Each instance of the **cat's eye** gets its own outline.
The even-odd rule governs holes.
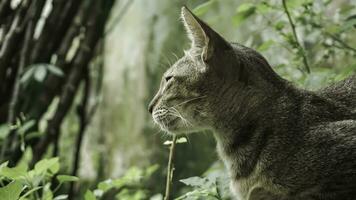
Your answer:
[[[169,80],[173,78],[173,76],[169,75],[171,76],[166,76],[165,79],[166,82],[170,81]]]

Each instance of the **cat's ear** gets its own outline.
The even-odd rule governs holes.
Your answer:
[[[181,10],[181,17],[188,35],[191,41],[191,46],[190,53],[196,56],[200,56],[204,61],[208,61],[213,55],[215,51],[220,50],[231,48],[228,42],[227,42],[216,32],[205,23],[192,13],[188,8],[184,6]]]

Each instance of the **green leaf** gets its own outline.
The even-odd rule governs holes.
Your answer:
[[[187,141],[188,140],[184,137],[179,138],[176,142],[177,143],[186,143]],[[167,145],[171,145],[172,143],[172,141],[171,140],[167,140],[162,144]]]
[[[84,197],[85,200],[96,200],[96,198],[94,194],[92,194],[94,193],[89,190],[87,190]]]
[[[279,31],[283,29],[285,25],[285,22],[283,21],[278,21],[278,22],[274,24],[275,29]]]
[[[0,188],[0,195],[1,199],[8,200],[18,200],[23,189],[23,187],[21,183],[16,181],[13,181],[4,187]]]
[[[2,169],[6,167],[7,167],[8,163],[8,161],[5,162],[0,165],[0,173]]]
[[[19,200],[26,200],[27,198],[26,197],[38,190],[42,188],[43,187],[37,187],[33,188],[25,193],[26,194],[23,194]]]
[[[206,13],[210,8],[216,1],[214,0],[210,0],[204,3],[199,5],[193,9],[193,13],[197,15],[198,16],[200,16]]]
[[[187,141],[188,140],[184,137],[179,138],[176,142],[177,143],[186,143]]]
[[[36,121],[35,120],[31,120],[24,123],[24,124],[19,127],[18,132],[20,135],[24,135],[24,133],[25,133],[36,124]]]
[[[1,140],[5,139],[10,132],[10,128],[9,125],[5,124],[1,124],[3,125],[0,125],[0,140]]]
[[[256,49],[259,51],[264,51],[269,49],[275,42],[272,40],[268,40],[264,42]]]
[[[27,170],[28,168],[27,164],[23,163],[21,163],[15,167],[11,168],[8,167],[4,167],[0,168],[0,176],[3,176],[13,180],[23,179],[27,174]]]
[[[68,199],[68,195],[58,195],[60,196],[56,196],[53,200],[64,200]]]
[[[35,70],[34,75],[34,79],[39,82],[43,82],[47,74],[47,70],[45,66],[46,65],[38,65]]]
[[[59,183],[70,182],[74,182],[79,181],[79,178],[74,176],[64,175],[59,175],[58,174],[57,179],[59,182]]]
[[[21,77],[20,82],[23,83],[27,83],[31,78],[31,76],[32,78],[35,71],[36,66],[35,65],[31,65],[31,67],[30,65],[26,71],[25,71]]]
[[[39,138],[39,137],[43,136],[43,133],[38,131],[34,131],[36,132],[31,132],[25,135],[25,139],[28,140],[35,138]]]
[[[34,168],[34,171],[36,175],[39,175],[47,172],[48,171],[53,173],[54,174],[58,172],[59,170],[59,158],[57,157],[53,158],[47,159],[40,160],[42,161],[37,162]]]
[[[49,183],[47,183],[43,188],[43,192],[42,199],[45,200],[53,200],[53,191],[52,193],[50,186],[51,188],[51,184]]]
[[[180,182],[184,183],[186,185],[196,187],[201,187],[203,186],[207,183],[207,179],[195,176],[196,177],[192,177],[185,179],[181,179]]]
[[[335,34],[339,33],[342,29],[343,28],[339,26],[336,24],[328,24],[325,28],[326,31],[330,33]]]
[[[248,11],[253,8],[255,8],[255,5],[251,3],[245,3],[241,4],[237,9],[237,12],[244,12]]]
[[[342,26],[340,31],[343,32],[344,32],[353,28],[354,26],[356,29],[356,18],[352,18],[354,19],[350,19],[345,22]]]
[[[268,13],[272,10],[268,3],[266,2],[261,2],[263,3],[259,3],[257,6],[257,12],[261,13],[262,14]]]
[[[46,66],[49,72],[60,77],[64,76],[64,74],[62,70],[58,67],[54,65],[50,64],[47,64]]]
[[[235,26],[239,26],[242,22],[255,13],[256,9],[256,6],[254,4],[250,3],[246,3],[242,4],[237,8],[236,13],[233,17],[233,23]]]
[[[105,192],[109,190],[114,187],[113,180],[109,179],[104,181],[103,181],[98,184],[98,189],[99,189]],[[120,180],[119,178],[118,180]]]

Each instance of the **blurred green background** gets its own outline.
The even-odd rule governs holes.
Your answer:
[[[260,0],[148,0],[117,0],[112,6],[100,43],[101,51],[90,63],[100,62],[100,66],[90,70],[90,77],[95,80],[93,86],[100,89],[85,97],[90,105],[95,105],[95,112],[89,113],[90,121],[86,126],[82,139],[77,173],[72,173],[78,134],[81,125],[77,110],[82,101],[84,91],[80,85],[73,102],[60,125],[60,134],[57,153],[52,155],[53,145],[49,145],[41,159],[55,157],[60,160],[46,160],[43,165],[47,166],[40,181],[20,190],[22,195],[31,188],[41,187],[27,196],[28,199],[47,199],[42,196],[48,192],[48,200],[57,197],[67,198],[68,188],[77,191],[69,198],[78,199],[151,199],[156,200],[163,199],[167,163],[169,148],[163,143],[171,138],[161,131],[153,123],[150,115],[147,111],[147,106],[159,86],[162,73],[183,54],[183,50],[189,48],[189,42],[180,19],[180,8],[185,4],[197,15],[227,39],[258,50],[282,77],[291,81],[300,87],[315,90],[356,73],[356,2],[351,0],[286,0],[286,5],[295,28],[298,41],[296,39],[285,9],[281,0],[264,1]],[[175,158],[172,197],[182,199],[230,199],[227,189],[226,173],[215,152],[215,141],[209,132],[191,134],[186,137],[188,142],[177,144]],[[29,143],[23,138],[22,159],[14,164],[31,163],[33,151]],[[45,115],[35,119],[41,128],[41,121],[50,119],[61,98],[54,98]],[[0,174],[3,178],[2,183],[4,187],[12,181],[23,179],[2,173],[0,168]],[[74,180],[54,180],[57,174],[73,174],[79,178]],[[3,123],[0,129],[1,143],[6,140],[9,124]],[[49,161],[60,164],[59,169],[51,171]],[[22,120],[17,130],[26,125],[27,120]],[[311,70],[308,74],[304,58]],[[29,173],[30,168],[22,169],[23,173]],[[31,183],[36,175],[29,175]],[[58,182],[63,184],[56,190],[53,186],[59,186]],[[39,132],[46,129],[38,128]],[[40,133],[40,137],[47,133]],[[63,75],[69,76],[70,72]]]

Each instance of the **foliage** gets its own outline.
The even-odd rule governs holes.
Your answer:
[[[28,165],[24,162],[19,163],[16,167],[8,167],[8,162],[1,164],[0,169],[0,181],[2,186],[4,186],[0,188],[0,193],[7,195],[9,200],[13,199],[16,200],[19,198],[20,200],[33,199],[57,200],[66,198],[66,195],[60,195],[54,196],[54,194],[60,187],[64,183],[74,181],[78,181],[78,178],[66,175],[60,175],[56,176],[60,169],[59,158],[55,157],[56,158],[44,159],[35,164],[34,168],[30,170],[28,169]],[[55,189],[51,190],[51,182],[53,178],[56,178],[58,182],[58,186]]]
[[[62,185],[71,182],[76,182],[81,180],[78,177],[66,175],[59,175],[60,167],[59,158],[55,157],[56,158],[44,159],[35,164],[34,168],[30,170],[28,169],[28,165],[24,162],[19,163],[16,167],[8,167],[8,161],[0,165],[0,196],[7,200],[53,200],[68,199],[68,194],[58,194]],[[114,193],[116,199],[135,200],[140,200],[147,199],[151,195],[149,189],[147,187],[149,179],[158,169],[158,165],[155,165],[142,169],[135,167],[130,168],[122,177],[115,179],[108,179],[97,184],[97,189],[85,191],[84,200],[103,199],[107,193]],[[155,198],[156,199],[160,198],[157,194]]]
[[[183,179],[179,181],[183,183],[189,188],[186,188],[185,194],[182,195],[176,198],[176,200],[180,200],[184,199],[189,200],[197,200],[201,199],[214,200],[226,200],[231,198],[229,193],[228,180],[225,170],[221,163],[217,162],[218,163],[214,163],[210,169],[204,173],[203,177],[196,177],[198,176]],[[190,188],[189,190],[186,189]]]

